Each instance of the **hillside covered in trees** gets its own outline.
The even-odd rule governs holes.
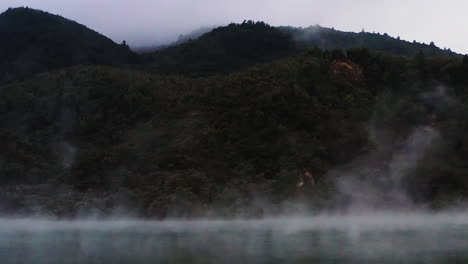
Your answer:
[[[122,212],[148,217],[251,216],[288,211],[299,203],[310,212],[343,208],[352,202],[353,195],[341,191],[337,183],[352,176],[363,186],[371,183],[384,193],[395,188],[407,194],[413,206],[436,209],[455,204],[468,197],[468,169],[465,163],[468,157],[467,86],[468,58],[438,50],[430,52],[431,47],[391,40],[363,40],[348,40],[340,35],[359,36],[363,33],[333,33],[321,44],[309,39],[297,40],[298,29],[285,29],[247,21],[218,28],[196,39],[146,55],[123,67],[121,63],[137,55],[103,37],[99,47],[114,47],[124,58],[101,54],[117,60],[94,60],[76,61],[54,49],[49,50],[58,61],[37,70],[43,72],[28,80],[12,81],[0,87],[0,191],[0,212],[6,214],[45,214],[66,217],[85,215],[107,215]],[[79,25],[57,17],[26,9],[14,9],[0,15],[0,23],[6,18],[30,25],[28,12],[80,29]],[[429,147],[419,145],[415,132],[433,133],[438,140]],[[12,45],[7,55],[23,54],[24,45]],[[50,41],[38,39],[38,43],[27,48],[48,47]],[[13,38],[12,42],[40,33],[35,31]],[[85,30],[73,43],[87,43]],[[61,46],[73,56],[80,53],[71,47]],[[399,173],[398,185],[392,184],[393,173]],[[401,155],[402,150],[419,155]],[[15,27],[8,27],[9,32],[16,32]]]
[[[431,56],[453,56],[458,55],[449,49],[442,49],[438,47],[432,42],[429,44],[420,43],[415,41],[411,42],[400,40],[400,37],[394,38],[385,33],[383,34],[366,32],[363,30],[359,33],[341,31],[316,25],[306,28],[280,27],[281,30],[294,36],[295,39],[302,41],[309,46],[316,46],[323,49],[346,49],[360,47],[365,47],[372,50],[385,52],[400,55],[405,55],[409,56],[414,55],[421,51],[425,54]]]
[[[122,65],[134,62],[136,58],[128,46],[116,44],[108,38],[71,20],[44,12],[28,8],[11,8],[0,15],[0,34],[2,38],[0,45],[0,84],[16,80],[29,78],[38,73],[74,65]]]
[[[0,83],[6,83],[29,78],[39,73],[76,65],[106,65],[129,69],[135,69],[160,74],[179,74],[190,77],[208,76],[231,73],[259,63],[269,62],[290,56],[300,54],[314,47],[326,50],[360,48],[400,55],[412,56],[420,52],[428,56],[460,56],[448,50],[443,50],[432,44],[411,43],[393,38],[385,34],[343,32],[318,26],[306,28],[280,27],[273,27],[263,22],[245,21],[239,25],[234,23],[211,30],[202,28],[185,36],[181,35],[177,41],[166,47],[160,47],[155,51],[136,55],[125,43],[119,45],[106,37],[78,23],[56,15],[29,8],[11,8],[0,15],[0,34],[5,37],[0,46]]]
[[[233,23],[224,27],[219,27],[195,39],[183,38],[171,46],[143,56],[147,59],[150,71],[165,74],[181,74],[194,77],[229,73],[260,62],[268,62],[292,55],[296,55],[315,47],[326,50],[358,48],[367,48],[371,50],[389,53],[397,55],[413,56],[420,52],[428,56],[441,56],[449,57],[458,55],[449,50],[443,50],[437,47],[434,43],[426,44],[404,41],[390,36],[364,32],[359,33],[345,32],[318,26],[314,26],[307,28],[279,27],[273,27],[263,22],[245,21],[240,24]]]

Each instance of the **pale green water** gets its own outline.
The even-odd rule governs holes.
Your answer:
[[[37,220],[0,220],[0,263],[5,264],[22,263],[26,264],[109,263],[267,263],[462,263],[468,263],[468,215],[458,214],[442,214],[438,215],[420,214],[407,215],[399,214],[385,214],[368,216],[324,216],[309,218],[285,218],[244,221],[178,221],[156,222],[134,221],[73,221],[69,222]]]

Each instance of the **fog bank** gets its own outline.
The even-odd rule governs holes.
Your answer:
[[[195,221],[165,221],[161,222],[120,220],[108,221],[56,221],[25,219],[0,219],[0,261],[5,264],[20,263],[52,264],[67,263],[260,263],[308,263],[312,262],[329,263],[448,263],[468,260],[468,235],[466,227],[468,223],[468,214],[388,213],[384,214],[350,215],[324,215],[307,218],[282,218],[255,220],[215,221],[211,220]]]

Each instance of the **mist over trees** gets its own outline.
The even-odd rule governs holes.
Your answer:
[[[0,15],[0,34],[7,37],[0,44],[0,71],[3,75],[0,88],[0,146],[4,151],[0,153],[0,211],[27,214],[40,212],[61,216],[74,216],[81,212],[110,214],[118,208],[125,208],[146,217],[182,217],[203,216],[211,213],[223,216],[256,216],[266,211],[279,212],[292,201],[300,200],[312,211],[337,207],[337,202],[348,199],[335,185],[337,176],[332,172],[373,153],[380,153],[371,167],[377,172],[371,176],[383,181],[391,160],[417,128],[430,127],[440,134],[441,141],[403,174],[400,187],[415,204],[432,208],[440,208],[465,199],[468,193],[468,170],[464,164],[468,157],[467,86],[468,58],[430,45],[405,42],[388,36],[368,33],[349,33],[318,27],[302,29],[272,27],[262,22],[249,21],[217,28],[197,38],[152,53],[137,55],[125,45],[120,45],[74,22],[36,10],[22,8],[9,10]],[[376,135],[386,144],[379,145],[371,138]]]

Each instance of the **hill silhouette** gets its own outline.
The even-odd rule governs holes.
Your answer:
[[[302,52],[313,47],[331,51],[344,50],[352,48],[366,48],[370,50],[405,56],[413,56],[420,52],[427,56],[456,56],[459,55],[449,50],[443,50],[437,47],[432,43],[428,45],[420,43],[403,41],[397,38],[393,38],[386,34],[344,32],[333,29],[317,26],[305,28],[283,27],[273,27],[263,22],[245,21],[240,24],[233,23],[227,26],[219,27],[194,39],[191,38],[176,42],[172,45],[158,50],[150,55],[143,55],[148,63],[150,71],[165,74],[183,74],[189,76],[203,76],[215,74],[226,74],[259,63],[268,62]]]
[[[0,15],[0,35],[2,39],[0,46],[0,84],[18,79],[26,79],[37,73],[79,64],[88,65],[92,64],[117,65],[128,64],[136,59],[127,46],[117,44],[108,38],[86,27],[68,19],[42,11],[29,8],[11,8]]]
[[[322,49],[326,49],[330,50],[337,49],[362,48],[367,48],[371,50],[378,51],[400,55],[412,56],[421,51],[428,56],[451,56],[458,55],[449,49],[447,50],[441,49],[434,44],[433,42],[428,45],[423,43],[419,43],[415,41],[411,42],[402,40],[398,37],[394,38],[385,33],[384,34],[365,32],[363,31],[359,33],[339,31],[332,28],[321,27],[317,25],[306,28],[280,27],[280,29],[293,35],[295,39],[305,42],[309,46],[316,46]]]
[[[195,39],[190,39],[178,45],[170,46],[165,49],[160,50],[148,56],[151,71],[159,73],[171,73],[182,74],[190,76],[200,76],[221,73],[228,73],[259,63],[271,61],[297,53],[300,49],[297,42],[288,34],[283,32],[276,28],[262,22],[245,21],[244,23],[238,24],[231,24],[227,26],[217,28]]]

